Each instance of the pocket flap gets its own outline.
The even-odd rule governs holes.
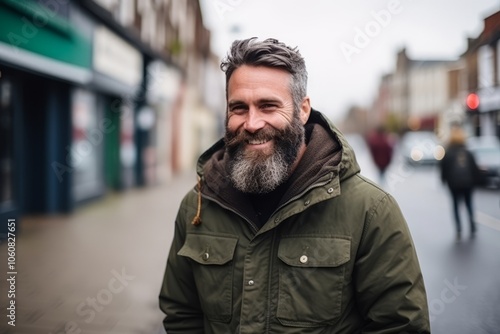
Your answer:
[[[351,242],[349,239],[337,237],[284,237],[279,244],[278,257],[285,263],[291,266],[300,267],[336,267],[342,265],[350,260],[350,254]]]
[[[234,253],[238,239],[236,237],[220,236],[196,234],[187,234],[183,247],[179,250],[178,255],[187,257],[201,264],[210,265],[221,265],[225,264],[233,259]]]

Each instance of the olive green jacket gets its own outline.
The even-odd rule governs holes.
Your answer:
[[[258,229],[255,223],[257,218],[245,196],[232,187],[225,172],[226,155],[223,140],[217,143],[200,157],[198,166],[199,184],[183,198],[176,220],[175,236],[171,246],[160,296],[160,307],[165,314],[164,325],[168,334],[183,333],[302,333],[430,333],[425,288],[414,245],[404,218],[393,197],[359,174],[359,168],[352,150],[340,132],[320,113],[313,110],[307,125],[309,141],[306,152],[293,175],[294,179],[280,204],[262,228]]]

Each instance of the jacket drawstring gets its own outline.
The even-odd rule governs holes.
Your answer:
[[[198,195],[197,212],[191,223],[194,225],[200,225],[202,221],[201,218],[201,210],[202,200],[201,187],[202,189],[201,177],[198,176],[198,181],[197,185],[198,191]]]

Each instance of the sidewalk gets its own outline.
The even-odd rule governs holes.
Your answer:
[[[1,280],[0,289],[0,333],[33,334],[75,334],[79,333],[154,334],[164,333],[162,326],[163,315],[158,307],[158,296],[170,243],[173,235],[174,220],[181,198],[196,182],[194,172],[175,177],[168,184],[142,189],[135,189],[123,193],[110,195],[103,200],[78,209],[72,215],[62,216],[24,217],[20,223],[21,230],[16,239],[16,272],[15,292],[16,318],[15,327],[8,325],[7,308],[10,300],[7,296],[7,246],[5,242],[0,245]]]

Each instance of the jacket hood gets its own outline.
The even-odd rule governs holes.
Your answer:
[[[286,193],[282,201],[283,202],[301,193],[319,180],[328,181],[338,177],[338,183],[360,172],[360,168],[357,162],[352,148],[338,128],[320,112],[313,109],[305,126],[307,142],[307,147],[305,153],[291,177],[290,189]],[[247,202],[246,195],[236,190],[231,184],[226,169],[228,158],[224,146],[224,140],[222,138],[200,156],[197,166],[199,197],[198,201],[201,202],[201,193],[217,198],[229,207],[238,207],[240,212],[251,220],[253,215],[252,208],[241,204]],[[192,223],[199,223],[199,214]]]

